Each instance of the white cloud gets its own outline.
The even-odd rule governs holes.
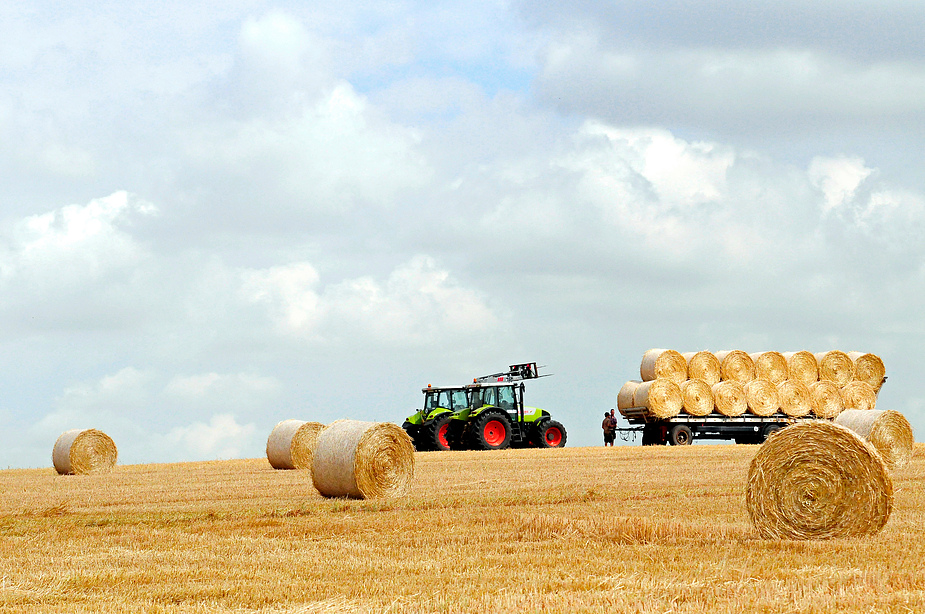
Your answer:
[[[817,156],[812,160],[808,173],[810,179],[815,186],[823,192],[824,197],[823,212],[828,212],[838,208],[853,199],[860,184],[872,175],[873,170],[865,166],[863,159],[856,157],[826,158]]]
[[[240,457],[241,452],[249,447],[255,434],[256,427],[252,422],[244,425],[239,424],[234,416],[229,414],[214,414],[208,423],[198,422],[172,429],[168,434],[160,438],[162,444],[167,448],[166,454],[175,454],[182,458],[192,460],[212,460],[236,458]]]

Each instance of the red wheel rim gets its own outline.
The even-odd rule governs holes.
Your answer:
[[[560,430],[556,427],[551,427],[546,430],[544,436],[545,440],[548,445],[552,447],[557,447],[561,444],[562,440],[562,434]]]
[[[449,443],[447,438],[448,426],[448,422],[439,427],[437,434],[437,438],[441,446],[445,448],[449,448]]]
[[[506,429],[503,423],[498,420],[490,420],[484,425],[483,434],[485,442],[490,446],[495,447],[502,444],[506,435]]]

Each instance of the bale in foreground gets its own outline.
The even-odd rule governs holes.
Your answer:
[[[746,505],[753,524],[762,536],[769,539],[823,539],[865,535],[879,532],[889,519],[893,501],[892,481],[883,460],[874,447],[849,429],[826,421],[813,421],[790,426],[772,435],[762,446],[750,465],[746,491]]]
[[[901,413],[891,410],[868,410],[851,409],[841,412],[835,419],[835,423],[847,427],[873,445],[878,451],[889,469],[899,468],[907,464],[912,457],[914,440],[912,428],[908,421]]]
[[[60,474],[85,474],[109,471],[117,462],[117,447],[110,437],[101,431],[94,429],[72,429],[61,434],[54,445],[52,458],[55,469]]]
[[[276,469],[311,469],[313,454],[318,436],[324,427],[322,423],[291,419],[279,422],[271,432],[268,438],[266,449],[267,458],[272,467]]]
[[[411,440],[402,428],[392,423],[337,420],[322,430],[318,437],[312,464],[312,475],[315,488],[324,496],[374,499],[404,496],[410,490],[414,469],[414,448]]]

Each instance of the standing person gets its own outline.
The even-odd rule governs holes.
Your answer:
[[[615,438],[615,433],[616,421],[614,416],[610,413],[604,411],[604,418],[602,424],[605,448],[608,445],[613,446]]]

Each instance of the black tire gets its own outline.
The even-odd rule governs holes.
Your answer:
[[[499,411],[490,410],[481,414],[471,421],[469,425],[469,445],[472,449],[481,450],[495,450],[509,448],[511,439],[511,423],[506,413]]]
[[[402,427],[409,436],[414,446],[416,451],[426,451],[421,447],[423,443],[419,439],[419,425],[412,424],[408,421],[404,421]]]
[[[544,448],[560,448],[565,446],[567,439],[567,433],[563,425],[555,420],[544,420],[535,425],[532,439],[532,443],[537,447]]]
[[[463,450],[467,449],[466,442],[466,430],[467,422],[463,420],[457,420],[451,419],[448,424],[447,432],[446,436],[451,450]]]
[[[451,417],[451,413],[442,413],[432,420],[424,423],[421,428],[419,437],[426,446],[428,450],[443,451],[450,450],[450,446],[447,438],[447,431]]]
[[[681,424],[677,424],[670,428],[668,435],[668,442],[673,446],[689,445],[692,443],[693,435],[691,430],[687,425]]]
[[[761,433],[761,442],[763,443],[769,437],[774,433],[781,430],[782,426],[778,424],[770,424],[765,426]]]

